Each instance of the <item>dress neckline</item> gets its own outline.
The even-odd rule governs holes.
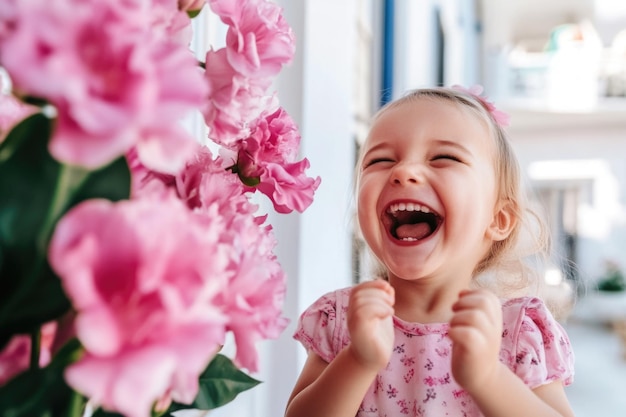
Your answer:
[[[393,316],[394,327],[404,332],[404,333],[421,336],[421,335],[438,334],[446,335],[448,333],[450,326],[448,322],[442,323],[429,323],[427,324],[415,322],[410,322],[403,320],[396,316]]]

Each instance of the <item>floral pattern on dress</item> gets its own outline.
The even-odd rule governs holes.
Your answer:
[[[470,395],[454,381],[450,365],[451,343],[448,337],[449,323],[424,324],[406,322],[394,316],[395,342],[391,358],[386,368],[381,371],[371,385],[357,413],[357,417],[376,416],[443,417],[448,416],[478,417],[482,415]],[[503,327],[500,359],[532,389],[559,379],[566,385],[572,383],[574,358],[570,342],[564,330],[551,314],[541,300],[529,296],[502,301]],[[294,338],[302,343],[305,348],[329,362],[350,342],[346,319],[350,288],[345,288],[324,295],[311,305],[300,317]]]

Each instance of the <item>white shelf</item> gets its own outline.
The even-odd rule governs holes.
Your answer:
[[[545,101],[536,100],[514,99],[508,100],[501,106],[503,110],[511,115],[511,124],[510,129],[515,130],[562,128],[591,128],[595,127],[610,128],[626,128],[626,98],[602,98],[595,105],[588,108],[579,108],[561,109],[549,106]]]

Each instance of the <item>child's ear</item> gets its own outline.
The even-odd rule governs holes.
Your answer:
[[[507,238],[515,228],[518,220],[517,211],[514,204],[509,201],[502,201],[497,204],[493,220],[487,231],[487,237],[494,241],[501,241]]]

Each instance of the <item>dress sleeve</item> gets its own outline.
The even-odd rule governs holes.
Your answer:
[[[308,352],[314,352],[324,360],[330,363],[338,353],[338,346],[340,345],[341,311],[338,312],[338,299],[341,305],[340,297],[343,295],[339,292],[332,292],[321,297],[302,313],[298,321],[297,327],[293,337],[303,345]]]
[[[574,356],[570,341],[563,327],[556,321],[543,302],[536,298],[530,298],[523,309],[521,321],[519,330],[515,360],[516,364],[515,372],[529,387],[534,388],[558,380],[562,381],[565,386],[573,383],[574,367]]]

